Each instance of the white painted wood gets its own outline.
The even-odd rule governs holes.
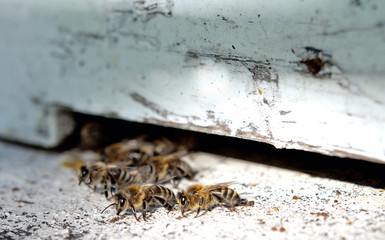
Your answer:
[[[25,1],[2,1],[0,12],[1,55],[0,60],[1,83],[0,96],[0,136],[4,138],[48,147],[57,145],[74,128],[65,111],[74,111],[231,136],[266,142],[280,148],[292,148],[381,162],[385,162],[385,94],[385,58],[385,2],[379,1],[251,1],[186,1],[154,0],[142,1],[122,0],[88,1],[64,0],[52,2],[47,0]],[[46,115],[50,119],[60,119],[68,124],[45,125]],[[311,66],[319,66],[320,70],[314,70]]]

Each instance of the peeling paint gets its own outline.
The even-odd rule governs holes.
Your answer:
[[[202,120],[198,117],[185,116],[173,113],[162,108],[156,104],[148,100],[144,97],[136,93],[132,93],[131,96],[135,101],[141,104],[164,118],[166,120],[160,120],[148,118],[144,118],[144,122],[153,123],[161,125],[179,128],[186,128],[193,130],[213,133],[218,134],[222,134],[230,135],[232,131],[226,122],[227,121],[220,120],[216,118],[213,111],[207,111],[208,121],[208,125],[202,126],[204,125],[197,125],[191,121]],[[185,124],[181,124],[176,122],[172,120],[172,117],[176,117],[175,116],[186,119],[189,122]]]
[[[291,113],[290,109],[289,111],[280,110],[280,112],[279,110],[280,115],[285,115]]]
[[[306,72],[311,74],[316,77],[325,78],[330,78],[333,73],[339,73],[339,67],[333,62],[331,54],[325,53],[325,51],[312,47],[305,47],[302,49],[297,49],[295,51],[292,47],[291,52],[301,59],[298,63],[298,65],[304,65],[306,69],[302,69],[302,72],[306,73]]]
[[[265,65],[260,65],[257,64],[253,67],[248,69],[254,75],[252,76],[255,81],[262,81],[273,82],[278,88],[279,82],[279,75],[276,73],[272,73],[271,67],[263,66]]]
[[[129,18],[133,21],[142,20],[140,21],[146,22],[158,15],[167,16],[172,16],[172,9],[175,3],[171,0],[106,0],[106,6],[109,12],[118,14],[114,17],[122,18],[126,18],[125,19]]]
[[[169,114],[169,112],[156,104],[148,100],[144,97],[140,95],[137,93],[131,93],[130,96],[137,102],[148,108],[153,111],[159,115],[164,118],[167,118]],[[174,115],[173,113],[172,115]]]
[[[267,137],[260,134],[260,130],[257,126],[252,123],[249,123],[248,125],[239,129],[235,132],[235,136],[237,137],[254,140],[258,140],[257,141],[269,143],[268,139]]]
[[[159,16],[167,17],[171,17],[174,4],[173,0],[106,0],[106,11],[107,35],[111,46],[117,45],[120,39],[125,39],[124,42],[129,40],[133,41],[129,46],[134,49],[140,48],[143,49],[154,49],[159,50],[161,47],[161,41],[156,35],[145,33],[142,31],[133,31],[133,26],[144,24]]]
[[[232,131],[229,127],[225,122],[217,121],[214,124],[206,126],[200,125],[195,124],[191,122],[185,123],[180,123],[168,121],[163,121],[158,119],[148,118],[143,118],[142,122],[147,123],[149,123],[163,126],[176,128],[185,129],[193,131],[222,135],[230,135]]]

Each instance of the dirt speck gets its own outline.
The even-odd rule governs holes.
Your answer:
[[[254,206],[255,202],[253,201],[249,201],[244,205],[247,207],[249,207]]]
[[[325,212],[321,212],[317,213],[312,212],[309,214],[317,216],[321,216],[325,218],[329,217],[329,214]]]
[[[109,223],[114,223],[120,220],[123,220],[124,218],[124,216],[119,216],[121,217],[116,217],[110,220]]]

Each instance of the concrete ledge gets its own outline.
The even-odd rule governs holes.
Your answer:
[[[384,189],[375,188],[371,178],[365,175],[365,185],[322,177],[317,177],[301,172],[265,164],[249,162],[201,152],[185,157],[199,173],[196,177],[200,183],[208,184],[229,181],[236,181],[240,183],[233,186],[241,196],[256,202],[254,207],[237,207],[238,212],[232,212],[223,208],[217,208],[203,216],[196,218],[190,217],[177,219],[180,215],[178,211],[168,213],[163,209],[156,209],[149,214],[148,222],[137,222],[132,215],[128,214],[122,219],[116,217],[115,212],[110,209],[101,215],[101,210],[110,203],[101,195],[94,193],[87,187],[77,185],[77,179],[73,172],[60,166],[60,162],[67,156],[62,154],[30,149],[0,142],[0,215],[1,221],[0,238],[8,239],[30,238],[85,239],[271,239],[363,239],[385,239],[385,214]],[[359,173],[353,171],[329,167],[328,172],[346,176]],[[183,188],[197,181],[182,180],[180,187]]]

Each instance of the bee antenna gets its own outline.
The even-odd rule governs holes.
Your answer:
[[[118,205],[115,203],[113,203],[109,205],[100,213],[103,214],[105,210],[114,205]]]

